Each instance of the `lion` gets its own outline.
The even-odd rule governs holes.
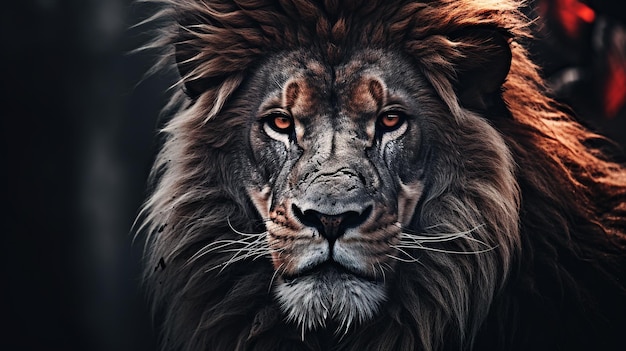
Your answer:
[[[580,124],[572,111],[554,101],[524,46],[531,38],[528,19],[523,16],[518,2],[465,0],[394,1],[226,0],[157,0],[161,7],[154,19],[163,26],[154,42],[145,47],[163,49],[161,67],[175,69],[181,75],[169,106],[172,116],[161,130],[164,141],[152,170],[151,191],[137,219],[146,242],[145,275],[163,350],[622,350],[626,319],[626,167],[617,145]]]

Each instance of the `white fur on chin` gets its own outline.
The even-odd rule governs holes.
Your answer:
[[[325,326],[327,320],[332,320],[339,325],[335,333],[347,332],[351,325],[357,324],[371,319],[377,313],[382,302],[386,301],[386,290],[383,282],[369,281],[350,274],[331,270],[327,272],[300,277],[288,282],[282,281],[278,283],[275,289],[276,296],[289,321],[298,324],[304,334],[305,330],[313,330]]]

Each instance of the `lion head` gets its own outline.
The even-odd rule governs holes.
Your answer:
[[[445,125],[454,119],[410,59],[395,50],[366,49],[354,52],[342,62],[330,64],[318,55],[298,50],[268,58],[254,73],[233,99],[239,119],[247,119],[248,140],[240,154],[247,155],[242,167],[249,172],[242,181],[266,228],[261,249],[269,254],[276,276],[273,288],[276,298],[288,319],[305,329],[325,328],[327,321],[334,321],[339,329],[371,320],[386,300],[397,263],[411,263],[412,268],[429,267],[428,275],[453,275],[455,279],[439,283],[432,281],[417,270],[409,275],[417,278],[413,284],[435,295],[448,295],[458,305],[475,304],[469,292],[460,292],[460,286],[477,285],[482,287],[485,305],[501,281],[518,238],[518,192],[513,173],[513,163],[504,141],[483,117],[468,113],[458,123],[458,131],[450,131]],[[466,138],[481,141],[465,149]],[[486,311],[472,311],[471,318],[481,318]],[[471,317],[462,313],[463,323]],[[459,254],[468,257],[451,259]]]
[[[543,265],[533,260],[535,246],[559,250],[573,237],[584,243],[564,251],[575,256],[586,249],[607,259],[590,264],[613,284],[625,269],[610,266],[619,261],[626,187],[626,171],[601,151],[602,138],[582,128],[543,93],[539,76],[516,39],[525,37],[525,22],[514,3],[475,1],[270,1],[171,1],[160,14],[173,20],[172,30],[163,32],[156,43],[170,48],[182,80],[172,102],[179,108],[163,130],[165,142],[154,167],[154,191],[143,209],[144,230],[148,232],[146,274],[163,329],[163,348],[191,350],[218,349],[386,349],[411,350],[468,349],[480,341],[495,320],[509,323],[515,309],[533,302],[534,294],[512,298],[511,289],[524,285]],[[514,336],[491,338],[510,350]],[[556,258],[545,265],[568,271],[569,267]],[[624,294],[623,283],[614,285],[615,299]],[[529,349],[531,342],[515,344]]]

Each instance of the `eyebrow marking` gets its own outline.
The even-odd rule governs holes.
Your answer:
[[[284,106],[288,109],[292,109],[296,103],[297,100],[300,94],[300,87],[298,83],[294,81],[290,81],[285,89],[284,96]]]
[[[350,97],[349,104],[350,109],[357,114],[368,113],[377,113],[383,107],[385,100],[385,89],[383,84],[379,79],[369,76],[371,77],[363,77],[355,86]]]
[[[369,90],[369,92],[374,99],[377,104],[379,109],[381,108],[384,100],[384,88],[381,83],[377,80],[375,79],[371,79],[368,86]]]

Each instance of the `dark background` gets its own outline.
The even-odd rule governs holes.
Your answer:
[[[141,79],[156,57],[154,53],[127,54],[146,41],[146,27],[127,29],[150,13],[146,5],[131,5],[129,0],[22,0],[3,5],[0,15],[2,143],[2,164],[3,204],[1,228],[1,279],[3,323],[0,350],[155,350],[145,296],[140,285],[141,245],[132,245],[131,226],[145,194],[145,184],[154,153],[159,111],[166,102],[166,90],[175,77],[160,76]],[[623,106],[616,114],[607,117],[602,108],[602,84],[606,71],[601,50],[589,44],[592,25],[586,25],[580,38],[559,37],[558,24],[551,29],[542,28],[541,41],[533,44],[533,52],[554,82],[560,97],[573,104],[588,124],[605,132],[626,146],[626,119]],[[559,79],[569,69],[577,69],[579,80],[564,84]],[[597,13],[622,13],[614,9],[604,10],[601,2],[594,3]]]
[[[127,54],[145,42],[147,28],[127,29],[149,13],[144,5],[132,5],[130,0],[22,0],[3,5],[0,15],[2,130],[3,153],[2,182],[4,187],[2,231],[2,307],[0,311],[3,321],[0,350],[155,350],[145,295],[140,288],[140,269],[141,245],[131,245],[131,226],[145,194],[146,181],[154,151],[154,140],[158,114],[166,99],[165,92],[170,83],[164,76],[141,79],[155,59],[154,54]]]

